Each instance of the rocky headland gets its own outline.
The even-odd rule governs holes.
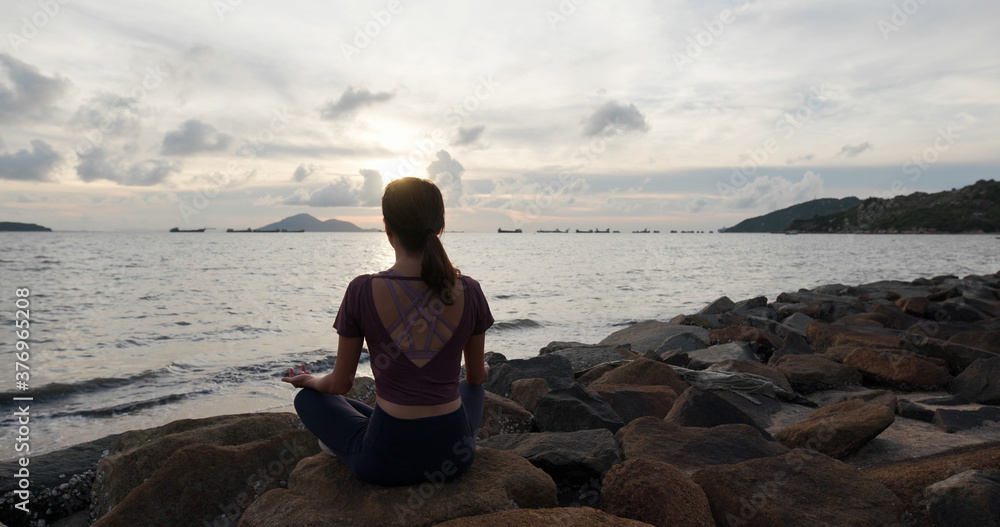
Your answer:
[[[530,359],[508,359],[498,352],[488,355],[491,370],[477,457],[470,471],[448,484],[431,473],[423,484],[387,489],[356,480],[338,460],[320,451],[314,438],[292,413],[259,413],[177,421],[157,428],[133,431],[33,458],[31,516],[14,509],[13,481],[6,478],[0,519],[8,526],[267,526],[374,525],[387,526],[642,525],[671,526],[1000,526],[1000,272],[992,276],[947,276],[849,286],[838,284],[737,301],[722,297],[696,313],[630,325],[597,343],[553,342]],[[359,377],[350,396],[373,400],[373,381]],[[11,475],[17,468],[7,462],[2,473]]]

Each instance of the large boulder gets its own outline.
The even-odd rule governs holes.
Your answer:
[[[437,524],[436,527],[513,527],[536,526],[583,527],[643,527],[649,524],[612,515],[590,507],[565,507],[563,508],[537,509],[517,509],[476,516],[471,516],[460,518]]]
[[[969,470],[1000,471],[1000,442],[994,442],[962,447],[924,457],[862,468],[865,475],[880,482],[888,488],[908,506],[907,512],[913,515],[917,525],[923,526],[932,524],[928,514],[928,502],[924,492],[927,487],[952,476]]]
[[[732,312],[736,306],[734,302],[724,295],[723,297],[719,298],[700,310],[697,314],[704,315],[715,315]]]
[[[616,331],[601,341],[599,345],[614,346],[630,345],[632,351],[642,353],[648,350],[657,350],[665,340],[673,336],[684,333],[690,333],[705,341],[708,339],[708,331],[697,327],[674,324],[651,320],[647,320]]]
[[[546,353],[565,357],[569,361],[571,366],[574,371],[581,371],[606,362],[611,362],[622,360],[623,356],[622,351],[628,349],[614,346],[586,345],[559,349]]]
[[[837,458],[842,458],[857,451],[891,425],[894,420],[894,414],[885,406],[856,399],[851,399],[843,402],[823,407],[811,413],[807,419],[787,427],[775,434],[775,438],[788,448],[807,448]]]
[[[686,332],[674,335],[665,339],[655,351],[659,355],[676,350],[681,350],[687,352],[706,348],[708,346],[707,342],[695,334]]]
[[[805,394],[846,385],[859,385],[864,377],[854,366],[840,364],[822,355],[814,354],[807,355],[785,355],[773,363],[773,367],[783,373],[797,392]]]
[[[529,432],[532,428],[533,414],[516,402],[487,391],[484,399],[482,419],[477,439],[483,439],[497,435]]]
[[[981,404],[1000,405],[1000,356],[988,359],[978,359],[955,378],[952,388],[953,393],[960,394],[971,400]]]
[[[758,430],[762,436],[769,440],[773,440],[771,434],[757,423],[747,414],[721,397],[710,391],[700,389],[692,386],[679,396],[663,421],[682,427],[696,427],[709,428],[726,424],[742,424],[750,426]]]
[[[710,337],[711,341],[722,344],[734,341],[752,343],[756,343],[761,350],[765,350],[769,353],[781,347],[783,342],[779,337],[765,330],[749,326],[730,326],[726,328],[714,330],[710,333]]]
[[[806,329],[809,323],[817,321],[814,318],[800,312],[796,312],[781,320],[783,325],[791,328],[804,336],[806,333]]]
[[[628,460],[615,466],[606,476],[601,494],[602,509],[616,516],[634,519],[659,527],[715,527],[709,503],[702,489],[681,471],[668,463],[651,459],[640,458]]]
[[[856,367],[864,376],[878,384],[886,385],[901,390],[940,390],[953,379],[945,367],[909,351],[858,347],[844,357],[843,364]]]
[[[706,370],[711,371],[718,371],[740,373],[755,375],[769,379],[777,385],[790,392],[795,391],[784,373],[772,367],[763,364],[754,360],[728,360],[713,364]]]
[[[527,509],[557,507],[556,486],[549,476],[516,453],[478,447],[475,461],[468,471],[452,481],[444,482],[444,473],[428,474],[428,481],[419,484],[396,487],[385,487],[364,482],[356,478],[341,461],[324,453],[301,461],[290,476],[287,489],[275,489],[266,493],[245,511],[239,523],[240,527],[268,527],[278,525],[319,526],[331,525],[384,526],[430,526],[450,519],[486,514],[518,508]]]
[[[622,366],[613,369],[591,383],[591,387],[602,384],[611,385],[669,386],[677,393],[683,392],[687,385],[670,366],[659,361],[648,359],[639,359]]]
[[[687,352],[691,360],[690,364],[692,369],[704,369],[716,363],[728,360],[756,360],[756,356],[752,350],[751,346],[746,343],[733,341],[723,344],[718,344],[705,349]]]
[[[677,393],[670,386],[658,385],[646,386],[645,385],[603,384],[592,384],[588,389],[606,401],[626,424],[639,417],[650,416],[662,418],[669,413],[677,397]]]
[[[953,373],[961,372],[978,359],[989,359],[997,357],[995,353],[931,337],[908,333],[900,337],[900,347],[927,357],[945,360]]]
[[[934,416],[932,423],[941,429],[948,433],[953,433],[980,427],[990,422],[1000,422],[1000,408],[992,407],[987,406],[971,410],[966,410],[939,408],[934,411]]]
[[[986,331],[962,333],[951,336],[947,341],[960,345],[980,349],[994,353],[1000,354],[1000,329],[993,331]]]
[[[927,499],[930,514],[936,527],[1000,527],[1000,471],[989,472],[970,470],[955,475],[927,487],[924,493]]]
[[[535,408],[535,420],[542,432],[570,432],[580,430],[603,428],[615,432],[624,425],[623,421],[603,399],[577,384],[565,388],[552,390],[539,399]]]
[[[502,435],[482,441],[477,445],[500,450],[508,450],[517,453],[551,476],[559,491],[559,503],[565,506],[580,505],[600,506],[599,495],[602,480],[609,469],[623,459],[612,433],[604,428],[571,432],[550,432]]]
[[[864,477],[856,468],[809,450],[798,449],[783,455],[750,460],[736,464],[707,467],[694,473],[692,478],[704,491],[708,498],[716,524],[722,526],[770,527],[777,526],[822,526],[826,527],[898,525],[903,519],[904,505],[890,490],[873,479]]]
[[[91,493],[91,517],[101,525],[199,525],[206,519],[211,522],[221,514],[236,516],[257,496],[281,483],[300,459],[320,451],[316,438],[304,428],[296,413],[259,413],[179,420],[160,427],[123,433],[112,445],[108,454],[98,465]],[[190,486],[201,490],[192,493]]]
[[[814,322],[807,325],[806,335],[811,345],[819,352],[824,352],[828,348],[835,346],[850,345],[886,348],[899,348],[901,331],[891,329],[860,326],[849,326],[829,324]]]
[[[633,421],[618,431],[615,437],[623,454],[626,459],[649,458],[668,463],[684,471],[691,471],[708,465],[737,463],[752,458],[780,455],[787,452],[787,448],[776,442],[766,440],[755,428],[741,424],[730,424],[717,426],[712,428],[680,427],[653,417],[643,417]]]
[[[515,381],[521,379],[540,378],[545,379],[549,387],[553,389],[569,387],[575,380],[574,371],[570,362],[566,357],[554,353],[550,353],[526,359],[514,359],[501,362],[495,365],[491,362],[491,369],[485,385],[485,389],[503,397],[510,397],[511,384]]]
[[[533,412],[539,398],[549,391],[549,387],[545,379],[535,378],[531,379],[521,379],[514,381],[511,385],[511,399],[518,403],[527,410]]]

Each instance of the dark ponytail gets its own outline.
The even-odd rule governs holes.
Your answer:
[[[438,235],[444,228],[444,202],[440,191],[434,183],[428,180],[411,177],[405,177],[391,182],[386,186],[382,201],[383,216],[388,228],[391,229],[408,253],[423,252],[421,271],[421,277],[446,305],[451,305],[454,301],[452,291],[459,272],[450,261]]]

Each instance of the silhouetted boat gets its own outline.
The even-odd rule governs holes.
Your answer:
[[[204,228],[198,229],[183,230],[176,227],[169,230],[171,231],[168,232],[187,233],[198,233],[203,232],[207,229]]]
[[[553,230],[544,230],[540,229],[535,232],[540,233],[567,233],[569,232],[568,228],[567,230],[561,230],[557,229]]]
[[[651,232],[647,229],[642,229],[644,230],[635,230],[631,232],[633,233],[649,233]]]
[[[498,228],[497,232],[500,233],[523,233],[522,229],[518,228],[513,230],[505,230],[501,228]]]
[[[609,229],[601,230],[596,230],[593,232],[598,233],[610,233],[610,227]]]
[[[575,232],[578,233],[594,233],[594,230],[592,229],[585,231],[578,229],[576,229]]]

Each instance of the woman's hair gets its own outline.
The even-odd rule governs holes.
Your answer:
[[[451,291],[459,272],[451,263],[437,234],[444,229],[444,204],[441,192],[435,184],[429,180],[412,177],[405,177],[391,182],[386,186],[382,199],[382,210],[385,224],[396,236],[408,253],[423,252],[421,277],[438,295],[443,303],[451,305],[454,301]]]

